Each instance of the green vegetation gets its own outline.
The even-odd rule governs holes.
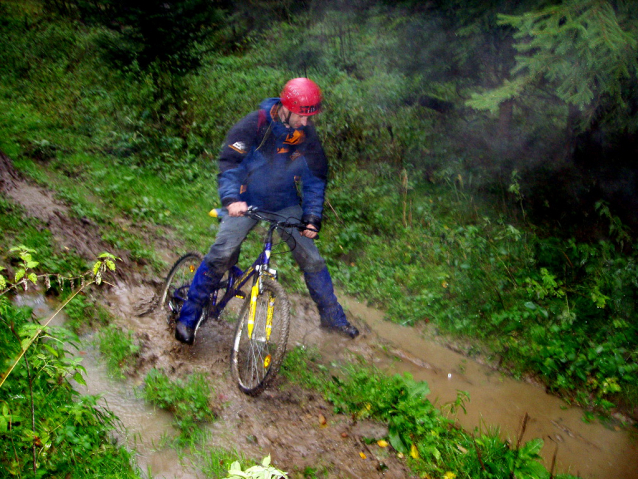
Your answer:
[[[86,295],[80,294],[72,298],[65,308],[65,313],[67,320],[64,326],[77,334],[83,333],[101,326],[105,326],[110,323],[111,318],[107,310],[93,298]],[[63,293],[62,297],[68,296]]]
[[[409,326],[427,321],[444,334],[457,335],[489,347],[495,360],[518,376],[533,375],[561,396],[596,411],[638,407],[638,344],[635,192],[626,184],[635,172],[638,18],[631,2],[598,0],[576,1],[364,1],[340,13],[314,2],[166,2],[153,12],[142,2],[59,0],[6,0],[0,3],[0,149],[26,178],[51,189],[67,205],[70,216],[94,226],[101,239],[145,274],[166,271],[155,244],[165,237],[182,245],[183,250],[206,250],[213,236],[206,212],[217,204],[215,155],[227,129],[293,76],[309,75],[323,87],[325,112],[315,119],[332,167],[320,247],[341,288],[385,310],[389,319]],[[426,390],[406,378],[386,378],[371,372],[370,383],[354,368],[320,388],[340,410],[371,415],[390,424],[395,449],[416,447],[420,458],[440,456],[431,470],[414,458],[416,471],[444,473],[444,464],[464,469],[477,448],[421,399]],[[0,260],[3,278],[13,278],[23,268],[22,285],[35,270],[21,256],[35,249],[54,293],[64,297],[70,288],[54,280],[89,268],[75,251],[61,253],[46,222],[33,219],[7,197],[0,195]],[[185,444],[199,436],[198,420],[209,419],[206,390],[197,391],[198,405],[185,401],[176,393],[195,384],[172,385],[156,371],[147,378],[148,393],[159,406],[173,410]],[[379,385],[403,397],[438,429],[440,440],[465,441],[461,455],[427,435],[387,409],[382,396],[369,405],[345,401],[338,391],[375,393]],[[93,298],[78,294],[67,307],[75,332],[109,320]],[[102,332],[113,364],[124,365],[136,347],[132,337],[111,327]],[[491,433],[477,438],[477,445],[499,468],[513,457]],[[290,290],[304,291],[303,282],[289,254],[276,256],[277,265]],[[25,358],[36,362],[36,351],[56,343],[37,341]],[[539,444],[528,443],[528,458],[531,465]],[[254,239],[243,250],[250,257],[259,245]],[[122,6],[135,6],[130,16],[123,15]],[[178,7],[188,8],[194,15],[181,15]],[[101,432],[113,423],[103,418]],[[23,457],[15,467],[28,468]],[[17,253],[9,245],[24,245]]]
[[[174,416],[174,425],[180,432],[175,442],[179,446],[192,445],[205,437],[205,431],[200,427],[203,422],[215,419],[215,413],[210,403],[212,390],[205,373],[195,373],[189,376],[184,380],[178,379],[173,381],[161,371],[153,368],[146,377],[143,392],[146,400],[161,408],[172,412]]]
[[[65,328],[51,328],[33,321],[30,308],[15,308],[3,293],[0,297],[0,340],[3,346],[0,356],[2,379],[0,383],[0,473],[3,477],[80,477],[137,478],[141,477],[130,452],[115,442],[110,435],[118,426],[117,418],[108,410],[97,406],[99,397],[79,394],[73,389],[70,379],[84,385],[84,368],[79,364],[81,359],[73,357],[65,347],[77,347],[78,337]],[[25,267],[16,269],[16,281],[21,288],[26,280],[35,284],[44,279],[32,272],[39,265],[31,256],[32,251],[22,248],[17,249]],[[102,272],[101,264],[97,262],[92,276]],[[67,278],[57,278],[61,281],[70,282]],[[11,279],[10,286],[15,284]]]
[[[534,213],[527,170],[515,170],[499,184],[464,151],[441,136],[435,111],[401,100],[419,94],[434,95],[410,76],[402,77],[372,51],[391,49],[391,38],[381,34],[385,21],[371,12],[360,29],[345,23],[343,32],[328,35],[336,42],[344,33],[358,41],[348,46],[359,71],[369,73],[363,81],[347,75],[342,70],[345,57],[328,49],[313,56],[313,76],[325,87],[326,113],[316,119],[333,167],[321,248],[343,289],[386,309],[389,318],[407,325],[429,320],[445,332],[486,341],[503,363],[517,374],[536,374],[552,389],[582,404],[607,409],[619,404],[636,406],[637,369],[635,254],[631,252],[631,232],[607,202],[598,202],[587,217],[606,235],[598,242],[578,240],[564,231],[535,228],[530,220]],[[228,127],[265,97],[276,95],[278,86],[293,73],[277,68],[284,54],[268,40],[276,32],[281,41],[294,41],[301,26],[294,23],[279,24],[256,38],[259,48],[246,50],[242,55],[209,55],[198,73],[187,77],[183,107],[190,124],[180,135],[153,122],[160,114],[149,74],[132,68],[115,71],[99,59],[83,55],[103,32],[99,27],[81,26],[35,10],[33,20],[47,23],[47,31],[23,29],[16,4],[6,4],[7,20],[3,28],[13,46],[5,51],[5,71],[1,149],[11,153],[19,170],[50,186],[70,205],[71,213],[97,223],[104,240],[140,264],[161,272],[165,266],[137,225],[169,227],[186,249],[206,249],[211,239],[206,211],[216,205],[214,153]],[[3,220],[19,241],[39,248],[49,241],[44,230],[19,239],[33,227],[4,199],[9,215]],[[277,258],[290,287],[299,291],[305,289],[291,258],[284,254]],[[319,20],[310,26],[300,51],[312,50],[326,26]],[[43,36],[60,47],[56,53],[28,47],[43,42]],[[27,68],[24,56],[39,55]],[[439,82],[439,96],[446,97],[444,84]],[[477,149],[476,155],[494,154]],[[498,199],[499,209],[490,204]]]
[[[110,375],[117,378],[123,378],[125,373],[130,372],[130,370],[135,364],[137,355],[140,350],[140,346],[134,337],[132,331],[125,331],[112,324],[101,330],[97,335],[97,341],[99,350],[104,358]]]
[[[389,376],[374,368],[364,365],[345,365],[336,371],[329,371],[321,363],[319,353],[301,348],[297,348],[288,353],[281,372],[292,381],[319,391],[334,405],[335,412],[351,415],[356,419],[370,418],[388,424],[388,438],[367,438],[373,442],[387,439],[395,452],[408,458],[409,467],[421,477],[496,478],[510,477],[547,478],[551,475],[539,462],[543,441],[539,438],[513,448],[499,438],[498,430],[466,432],[456,427],[454,421],[443,415],[426,397],[430,391],[426,383],[414,381],[409,374]],[[446,406],[450,414],[458,414],[467,398],[460,391],[456,402]],[[575,476],[565,475],[554,475],[558,479],[567,479]]]
[[[528,228],[510,223],[504,216],[488,216],[489,212],[467,207],[475,202],[473,196],[457,185],[456,192],[443,185],[428,186],[426,192],[410,192],[412,219],[406,226],[392,211],[401,211],[402,196],[390,179],[357,174],[360,186],[356,193],[338,184],[330,194],[330,202],[340,216],[333,221],[341,226],[323,234],[323,247],[329,254],[335,276],[349,293],[356,295],[364,290],[366,300],[384,308],[389,318],[402,324],[430,321],[445,333],[474,337],[489,345],[494,354],[516,374],[532,373],[539,376],[553,389],[581,404],[607,409],[622,400],[635,405],[638,382],[638,325],[635,321],[636,277],[636,255],[619,253],[620,236],[594,244],[541,236]],[[611,217],[609,228],[614,231],[614,221]],[[427,187],[414,185],[415,190]]]
[[[230,465],[237,461],[245,464],[247,460],[241,453],[228,451],[218,448],[211,448],[209,447],[202,450],[195,451],[196,456],[202,472],[206,477],[222,478],[226,475],[230,467]]]
[[[11,274],[14,270],[11,264],[13,260],[9,245],[21,245],[30,250],[38,250],[38,257],[41,268],[51,274],[69,275],[71,273],[87,269],[87,263],[77,255],[69,254],[63,254],[55,250],[51,233],[47,230],[41,222],[29,217],[22,208],[17,206],[0,195],[0,235],[0,253],[2,257],[2,262]]]

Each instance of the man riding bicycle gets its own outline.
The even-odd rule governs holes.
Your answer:
[[[304,273],[304,278],[311,297],[317,305],[323,327],[339,332],[352,338],[358,337],[359,331],[347,321],[345,314],[335,295],[331,278],[325,263],[314,242],[321,225],[328,166],[324,151],[310,118],[321,111],[322,94],[316,83],[306,78],[297,78],[287,82],[278,98],[265,99],[260,105],[260,109],[249,114],[232,127],[227,136],[219,160],[218,188],[223,207],[227,207],[228,215],[223,218],[214,243],[195,274],[176,325],[175,339],[187,344],[193,344],[198,321],[208,297],[217,287],[224,273],[237,262],[241,245],[257,221],[244,215],[250,205],[287,217],[299,219],[307,227],[301,233],[295,229],[286,240],[297,263]]]

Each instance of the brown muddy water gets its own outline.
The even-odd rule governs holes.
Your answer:
[[[137,451],[137,462],[146,477],[180,479],[198,479],[197,475],[189,471],[188,467],[183,464],[175,450],[163,446],[162,441],[168,435],[172,435],[176,432],[172,426],[172,414],[156,409],[139,396],[139,384],[133,384],[129,381],[118,381],[109,377],[105,365],[99,361],[99,354],[92,344],[92,335],[81,338],[80,350],[72,350],[68,352],[82,358],[82,365],[86,370],[85,378],[86,386],[71,381],[80,394],[101,395],[100,404],[114,412],[119,419],[121,428],[118,439],[126,443]],[[35,318],[48,319],[54,312],[54,304],[38,294],[24,294],[16,296],[15,303],[19,306],[32,307]],[[51,327],[63,326],[66,318],[62,311],[49,323]]]
[[[390,352],[402,359],[390,367],[397,372],[409,371],[415,379],[427,381],[431,389],[430,400],[440,405],[454,401],[458,390],[469,392],[470,400],[466,405],[467,414],[460,413],[457,420],[467,430],[499,427],[503,438],[516,444],[525,414],[529,415],[523,441],[541,437],[545,444],[542,453],[548,471],[557,448],[556,472],[574,474],[586,479],[594,478],[603,479],[613,478],[638,479],[638,449],[637,438],[633,438],[618,426],[605,426],[597,422],[587,423],[583,421],[583,409],[567,406],[564,401],[546,393],[543,389],[533,384],[515,380],[431,341],[425,340],[411,328],[384,321],[382,313],[351,299],[343,302],[353,315],[362,319],[380,338],[391,345]]]
[[[294,306],[301,314],[295,317],[289,345],[318,344],[326,360],[342,357],[344,347],[363,355],[388,372],[409,372],[415,379],[427,381],[431,390],[429,399],[440,407],[455,399],[459,390],[469,393],[470,401],[466,403],[467,414],[459,413],[458,422],[467,430],[499,428],[502,437],[516,444],[524,415],[530,415],[522,441],[543,438],[545,445],[541,453],[548,470],[556,452],[556,473],[570,473],[586,479],[638,479],[638,445],[635,439],[617,425],[604,425],[598,422],[584,423],[582,409],[568,406],[536,385],[512,379],[424,337],[416,330],[384,321],[381,312],[348,298],[342,298],[345,307],[364,332],[357,341],[335,340],[333,336],[324,337],[314,325],[316,318],[302,319],[309,311],[298,303]],[[83,341],[81,354],[87,373],[87,386],[77,386],[82,393],[103,395],[103,401],[121,420],[126,434],[121,439],[137,449],[139,465],[153,477],[187,479],[204,477],[189,462],[163,443],[163,439],[174,434],[171,415],[153,408],[138,396],[142,378],[119,381],[110,380],[87,336]],[[261,448],[243,449],[249,456],[259,457],[264,445],[275,447],[282,436],[291,435],[297,455],[292,458],[295,464],[307,457],[309,466],[320,457],[331,452],[326,444],[335,443],[333,454],[338,450],[340,437],[337,433],[329,441],[319,436],[316,428],[307,427],[295,417],[257,426],[251,418],[264,408],[263,402],[226,390],[227,407],[221,419],[209,429],[220,444],[227,444],[253,430],[260,438]],[[115,309],[125,326],[150,339],[158,349],[154,354],[174,358],[165,365],[178,369],[190,360],[196,362],[206,357],[206,349],[233,332],[202,333],[200,348],[196,347],[186,353],[170,351],[170,340],[154,315],[140,316],[133,314],[136,298],[148,297],[148,290],[135,291],[124,288],[112,296],[117,303]],[[16,302],[33,307],[36,317],[49,317],[53,309],[41,295],[21,295]],[[348,466],[343,464],[344,477],[373,477]],[[269,407],[282,399],[267,392],[263,395]],[[326,409],[324,413],[334,425],[346,420],[330,416]],[[228,388],[228,378],[222,374],[218,379]],[[403,477],[402,472],[395,472],[384,477]],[[317,413],[312,408],[306,407],[308,417]],[[221,364],[221,369],[227,369],[227,364]],[[56,323],[64,322],[62,316]]]

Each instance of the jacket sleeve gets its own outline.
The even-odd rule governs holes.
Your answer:
[[[307,224],[311,224],[319,230],[321,225],[325,191],[327,180],[328,168],[326,156],[320,141],[313,126],[309,125],[306,129],[307,137],[306,146],[304,154],[306,162],[306,167],[302,173],[302,192],[303,196],[302,203],[303,212],[302,221]]]
[[[240,189],[246,177],[246,170],[243,161],[254,146],[256,140],[258,124],[258,110],[246,116],[231,128],[224,141],[219,159],[218,189],[221,201],[223,206],[227,206],[232,203],[240,200]]]

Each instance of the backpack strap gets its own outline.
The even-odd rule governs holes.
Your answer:
[[[261,109],[258,112],[258,118],[257,131],[259,132],[260,129],[265,125],[266,121],[266,114],[265,110]]]
[[[258,111],[257,134],[257,138],[259,139],[259,136],[262,135],[261,141],[259,141],[259,145],[256,149],[256,151],[260,149],[264,144],[270,133],[272,129],[273,122],[271,122],[267,129],[263,132],[266,122],[266,111],[261,109]]]

